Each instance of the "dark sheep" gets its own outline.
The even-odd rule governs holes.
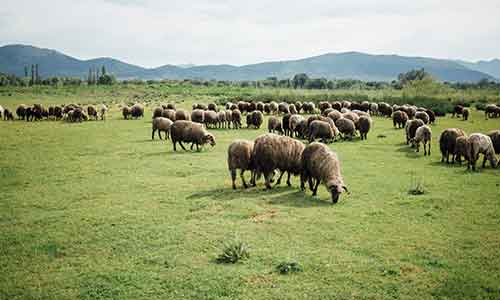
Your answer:
[[[94,106],[90,105],[87,108],[87,113],[89,117],[93,117],[96,121],[98,118],[97,111]]]
[[[491,138],[495,153],[498,154],[500,154],[500,130],[492,130],[494,131],[490,131],[487,135]]]
[[[172,109],[164,109],[161,116],[165,118],[167,118],[174,122],[175,120],[176,122],[176,111]]]
[[[444,162],[446,159],[446,163],[450,163],[449,156],[452,155],[452,163],[456,162],[456,155],[455,157],[456,149],[456,142],[458,137],[463,136],[467,136],[463,130],[456,128],[446,128],[441,134],[439,140],[440,150],[442,155],[441,162]]]
[[[424,123],[422,120],[418,119],[413,119],[415,120],[409,120],[406,124],[405,130],[406,134],[406,143],[409,144],[411,143],[412,148],[414,145],[413,141],[415,137],[416,131],[419,127],[424,125]]]
[[[169,139],[171,126],[173,123],[170,119],[162,117],[158,117],[152,120],[152,138],[154,141],[154,135],[156,131],[158,131],[158,135],[160,139],[162,139],[161,132],[163,131],[165,134],[165,139]]]
[[[183,109],[180,109],[175,111],[175,121],[182,120],[190,121],[190,117],[189,112]]]
[[[237,169],[240,169],[240,177],[242,181],[244,188],[248,187],[245,180],[244,176],[244,172],[248,170],[253,173],[254,167],[252,158],[254,146],[254,142],[246,140],[235,140],[229,145],[228,150],[228,157],[227,162],[231,177],[232,183],[232,188],[236,189],[235,180],[236,182]],[[252,176],[251,184],[255,186],[255,179],[253,175]]]
[[[152,119],[154,119],[158,117],[162,117],[163,111],[164,109],[161,107],[156,107],[153,111],[152,115]]]
[[[170,128],[171,133],[171,137],[174,151],[176,151],[176,145],[178,142],[183,150],[186,150],[182,142],[192,143],[191,146],[192,151],[195,144],[198,152],[200,150],[198,147],[208,143],[212,146],[215,146],[215,137],[207,131],[203,126],[203,124],[193,122],[186,120],[176,120]]]
[[[196,109],[191,112],[191,120],[194,122],[200,123],[204,123],[204,111],[200,109]]]
[[[393,122],[393,126],[399,128],[404,128],[406,125],[406,123],[408,120],[409,119],[407,113],[401,110],[396,110],[398,111],[394,111],[392,115]]]
[[[367,139],[367,135],[371,128],[372,122],[371,118],[367,116],[361,116],[358,121],[358,129],[360,133],[361,140],[365,140]]]
[[[279,134],[283,134],[282,124],[280,120],[276,117],[275,116],[271,116],[268,120],[268,129],[269,133],[274,133],[278,132]]]
[[[239,109],[234,109],[236,110],[232,110],[232,119],[233,127],[234,129],[238,129],[242,127],[241,116],[242,115]]]

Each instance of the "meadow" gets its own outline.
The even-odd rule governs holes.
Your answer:
[[[146,87],[137,88],[15,89],[0,91],[0,105],[14,109],[18,104],[107,103],[111,109],[107,120],[70,123],[59,121],[24,122],[0,122],[0,299],[396,299],[500,299],[500,170],[481,168],[476,172],[467,171],[465,166],[441,164],[438,140],[441,130],[456,126],[470,133],[500,129],[500,119],[485,120],[482,112],[473,109],[469,122],[448,116],[439,118],[433,127],[432,155],[425,157],[405,144],[404,129],[394,129],[390,119],[374,116],[374,127],[366,139],[328,144],[340,157],[344,179],[351,193],[341,195],[338,205],[333,205],[325,188],[320,185],[317,198],[299,190],[299,177],[292,178],[292,188],[283,184],[266,192],[262,181],[254,188],[233,190],[226,163],[228,146],[235,138],[252,139],[266,132],[267,128],[234,130],[212,129],[217,141],[216,147],[205,146],[201,152],[174,151],[169,141],[151,140],[151,109],[160,102],[176,102],[178,107],[190,108],[192,103],[216,101],[225,94],[206,90]],[[248,245],[250,258],[234,265],[215,262],[224,244],[231,241],[242,241]],[[143,100],[148,105],[143,120],[122,120],[118,104]],[[276,269],[281,262],[298,262],[303,271],[282,276]],[[423,195],[413,195],[408,191],[417,184],[423,185]]]

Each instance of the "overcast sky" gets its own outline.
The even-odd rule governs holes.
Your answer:
[[[465,1],[461,0],[422,0],[414,1],[392,0],[313,0],[301,1],[279,0],[265,1],[261,0],[245,1],[205,0],[185,1],[153,0],[2,0],[0,7],[0,45],[19,43],[54,49],[78,58],[112,57],[145,67],[155,67],[166,64],[233,64],[238,65],[269,61],[302,58],[332,52],[357,51],[375,54],[395,54],[471,60],[490,59],[500,56],[500,0]]]

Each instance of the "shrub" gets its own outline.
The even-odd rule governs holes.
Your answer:
[[[281,274],[286,274],[298,272],[302,272],[303,270],[302,266],[296,262],[281,262],[277,267],[277,271]]]
[[[416,177],[415,173],[412,173],[411,178],[410,186],[408,192],[411,195],[421,195],[425,193],[425,190],[423,180],[421,177],[419,178]]]
[[[249,250],[247,244],[243,242],[239,241],[231,241],[223,246],[222,253],[217,257],[216,261],[219,263],[231,263],[233,264],[239,261],[244,260],[249,258]]]

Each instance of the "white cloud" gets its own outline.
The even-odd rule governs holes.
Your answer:
[[[355,51],[476,60],[493,58],[500,53],[500,23],[496,21],[500,11],[496,0],[481,1],[480,5],[469,1],[444,1],[424,0],[411,2],[395,0],[372,1],[368,0],[346,1],[311,0],[302,2],[280,0],[270,1],[236,1],[222,0],[208,1],[100,0],[78,1],[57,0],[43,1],[17,0],[4,0],[0,9],[0,44],[23,43],[56,49],[73,56],[84,58],[110,56],[132,63],[151,67],[166,64],[192,63],[201,64],[243,64],[305,57],[330,52]]]

